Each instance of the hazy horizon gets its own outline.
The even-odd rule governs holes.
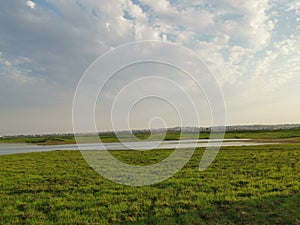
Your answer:
[[[38,135],[42,135],[61,134],[74,134],[74,132],[72,131],[66,131],[60,132],[55,131],[51,132],[47,132],[27,133],[17,133],[5,134],[1,134],[0,136],[4,137],[7,136],[17,136]],[[229,127],[234,127],[253,126],[300,126],[300,123],[286,123],[288,124],[282,123],[284,124],[240,124],[232,125],[234,124],[228,125],[225,126]],[[150,129],[146,128],[136,128],[138,129],[126,130],[109,130],[97,131],[100,133],[121,132],[140,131],[146,130],[150,130]],[[151,130],[170,129],[179,128],[200,128],[198,127],[181,127],[175,126],[177,127],[166,127],[168,128],[163,127],[152,129]],[[89,131],[91,132],[82,133],[84,134],[93,133],[93,131]],[[212,128],[210,127],[199,127],[202,128]]]
[[[300,124],[300,118],[300,24],[300,5],[299,1],[283,0],[262,0],[246,1],[224,0],[182,1],[170,0],[152,1],[148,0],[96,1],[47,1],[43,0],[25,1],[12,0],[3,2],[0,9],[0,128],[0,135],[19,134],[64,133],[73,132],[72,123],[72,107],[74,95],[78,82],[91,63],[106,52],[128,42],[151,40],[174,44],[193,50],[204,62],[213,74],[223,94],[226,107],[226,125],[260,124],[265,125],[288,124]],[[202,93],[186,78],[177,70],[161,66],[146,64],[122,71],[103,89],[102,98],[95,107],[97,114],[96,122],[98,131],[112,130],[111,118],[112,114],[108,109],[117,95],[128,80],[160,75],[165,75],[188,90],[192,100],[200,113],[199,119],[202,127],[210,126],[211,122],[210,107]],[[153,118],[162,117],[166,127],[176,127],[181,119],[177,111],[161,99],[149,99],[136,105],[127,118],[132,129],[145,129],[162,126],[162,122]],[[157,88],[161,95],[167,95],[179,105],[185,107],[186,99],[181,97],[172,85],[152,81],[155,83],[140,83],[138,88],[131,88],[121,95],[119,104],[127,104],[126,97],[146,94],[148,86]],[[122,107],[114,114],[116,122],[122,119]],[[170,53],[170,59],[178,60],[178,56]],[[158,49],[154,54],[159,58],[162,54]],[[192,120],[182,125],[193,126]],[[134,53],[129,51],[129,57],[135,57]],[[126,125],[119,124],[118,130]]]

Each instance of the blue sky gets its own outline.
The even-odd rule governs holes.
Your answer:
[[[225,0],[186,0],[180,1],[122,0],[118,1],[44,0],[29,1],[25,0],[2,1],[0,12],[0,125],[0,134],[64,132],[72,131],[72,103],[75,90],[79,80],[87,68],[95,59],[111,49],[128,42],[150,40],[169,42],[191,49],[200,56],[214,74],[224,94],[227,110],[227,124],[257,124],[300,123],[300,98],[300,2],[291,0],[259,0],[247,1]],[[141,128],[146,126],[142,118],[137,118],[133,128]],[[99,129],[110,129],[109,124],[100,124]],[[170,126],[177,123],[169,121]],[[150,109],[145,109],[145,116]]]

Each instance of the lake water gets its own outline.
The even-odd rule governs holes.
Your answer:
[[[144,151],[154,149],[166,149],[183,148],[206,147],[208,144],[208,140],[200,140],[197,139],[193,140],[167,141],[150,141],[132,142],[114,143],[96,144],[98,143],[84,144],[80,144],[80,150],[133,150],[131,149]],[[4,155],[24,153],[35,152],[43,152],[57,150],[79,150],[78,144],[58,145],[44,145],[46,146],[27,144],[0,144],[0,155]],[[263,143],[244,142],[248,139],[225,139],[221,146],[248,146],[263,145]],[[216,139],[214,140],[210,140],[210,146],[218,146],[222,140]]]

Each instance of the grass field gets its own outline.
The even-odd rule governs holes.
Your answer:
[[[287,144],[244,147],[223,147],[212,165],[202,173],[197,170],[204,149],[197,149],[189,163],[173,177],[159,184],[143,187],[132,187],[119,185],[106,180],[92,170],[82,157],[79,151],[59,151],[0,156],[0,224],[215,224],[300,224],[300,144],[291,143]],[[171,150],[154,150],[145,152],[127,151],[117,151],[111,152],[115,157],[125,162],[137,165],[153,164],[166,157],[170,154]],[[291,138],[289,134],[276,134],[277,138]]]

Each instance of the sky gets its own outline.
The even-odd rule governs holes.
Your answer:
[[[248,1],[226,0],[159,0],[155,1],[145,0],[121,0],[117,1],[97,0],[37,0],[33,1],[21,0],[1,1],[0,17],[0,135],[63,132],[72,132],[72,107],[75,91],[79,81],[89,66],[99,57],[107,52],[127,43],[149,40],[175,44],[191,50],[199,56],[214,76],[223,94],[226,107],[227,125],[248,124],[300,123],[300,2],[291,0],[256,0]],[[178,125],[178,116],[172,107],[161,99],[154,99],[140,103],[131,111],[130,128],[143,128]],[[106,88],[104,100],[98,102],[97,129],[102,130],[111,130],[110,111],[105,107],[129,79],[137,79],[144,76],[143,71],[157,75],[159,67],[144,65],[143,69],[138,67],[130,74],[130,69],[117,76]],[[194,102],[199,102],[198,109],[205,105],[201,112],[201,125],[206,126],[210,125],[210,118],[207,105],[200,93],[190,93]],[[153,80],[151,86],[169,91],[170,96],[175,96],[176,91],[167,85]],[[179,73],[171,79],[191,91],[188,79],[182,80]],[[116,123],[121,117],[122,107],[114,116]],[[138,90],[139,94],[146,90],[147,84],[141,84]],[[136,89],[132,87],[127,96],[137,95]],[[179,98],[176,104],[182,106],[186,100]],[[171,68],[161,68],[160,73],[166,73]],[[193,126],[191,122],[183,125]]]

